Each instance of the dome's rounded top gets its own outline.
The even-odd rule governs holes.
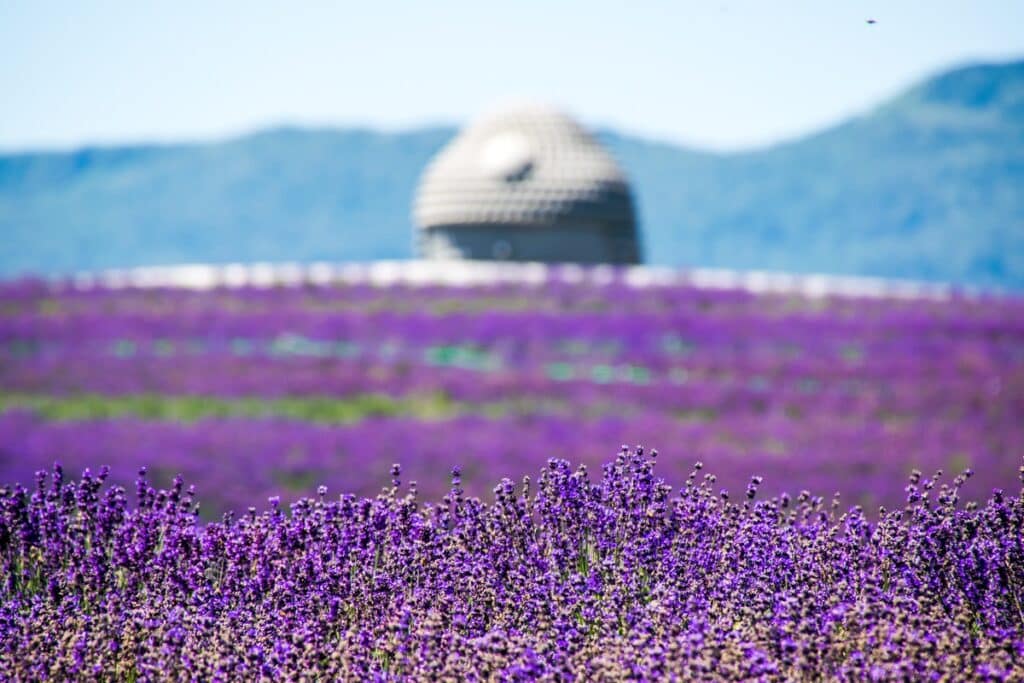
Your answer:
[[[414,222],[421,229],[443,226],[502,224],[538,226],[581,223],[634,224],[633,206],[626,179],[612,157],[578,124],[563,113],[544,105],[518,105],[485,116],[464,130],[438,154],[423,174],[414,207]]]

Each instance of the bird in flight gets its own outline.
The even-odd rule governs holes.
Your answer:
[[[868,19],[867,18],[866,23],[872,25],[877,23],[877,20],[873,19]]]

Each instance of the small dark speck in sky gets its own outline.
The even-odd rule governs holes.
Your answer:
[[[872,25],[877,23],[877,20],[873,19],[867,19],[866,22],[868,24],[872,24]]]

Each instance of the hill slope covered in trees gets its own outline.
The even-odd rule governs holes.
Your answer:
[[[634,181],[640,211],[646,262],[653,264],[869,275],[1024,288],[1024,62],[961,68],[927,81],[866,114],[818,134],[762,150],[728,154],[706,153],[605,131],[600,134]],[[86,148],[74,151],[0,155],[0,277],[27,272],[57,273],[101,268],[185,262],[361,260],[412,256],[411,199],[422,168],[455,132],[441,127],[393,134],[361,130],[281,128],[211,144]]]

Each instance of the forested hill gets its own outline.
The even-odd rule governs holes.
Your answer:
[[[757,151],[728,154],[707,153],[605,131],[600,134],[631,176],[639,202],[646,261],[653,264],[871,275],[1024,289],[1024,61],[1010,64],[972,66],[945,73],[862,116],[809,137]],[[0,277],[26,272],[53,273],[178,262],[360,260],[405,258],[412,255],[410,209],[415,183],[428,160],[454,133],[454,129],[425,129],[398,134],[361,130],[284,128],[211,144],[87,148],[69,152],[25,153],[0,155]]]

